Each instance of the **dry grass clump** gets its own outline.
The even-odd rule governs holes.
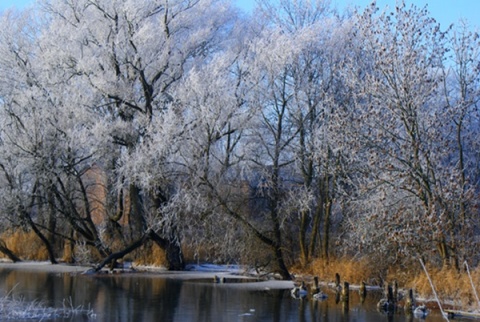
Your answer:
[[[459,271],[453,268],[447,268],[441,269],[429,267],[427,269],[439,298],[443,302],[448,302],[463,307],[474,307],[479,309],[474,290],[473,289],[467,272],[463,270]],[[431,286],[425,273],[423,271],[422,273],[412,277],[412,281],[408,283],[407,287],[414,289],[418,295],[427,299],[433,297],[433,292]],[[480,269],[478,268],[471,272],[473,284],[476,288],[480,283]],[[475,291],[479,292],[480,288]]]
[[[187,244],[189,243],[184,243],[182,246],[182,251],[184,258],[185,262],[195,263],[201,261],[206,260],[204,259],[208,258],[209,253],[209,249],[204,245],[197,245],[195,246]]]
[[[374,266],[365,259],[359,260],[353,260],[345,258],[340,258],[336,259],[330,259],[328,262],[322,259],[316,259],[312,262],[307,270],[309,274],[316,276],[321,280],[330,282],[335,280],[335,274],[339,273],[342,281],[347,281],[351,284],[359,284],[363,281],[369,284],[377,284],[379,275]]]
[[[40,239],[36,236],[34,232],[26,232],[22,230],[16,230],[18,231],[4,233],[1,237],[5,242],[7,247],[17,256],[22,259],[27,260],[34,260],[43,261],[48,259],[48,253],[46,249]],[[5,256],[4,255],[0,253],[1,256]]]
[[[413,288],[416,297],[429,300],[434,298],[434,294],[430,283],[427,276],[420,265],[416,265],[412,262],[412,267],[390,267],[386,268],[379,265],[366,259],[358,260],[354,260],[347,258],[338,258],[327,261],[320,259],[315,259],[307,268],[294,267],[291,269],[293,273],[297,274],[318,276],[322,280],[328,282],[334,282],[336,273],[340,274],[341,280],[350,282],[350,284],[359,285],[362,281],[369,285],[380,285],[382,280],[389,282],[396,280],[401,288],[406,289]],[[426,268],[432,281],[440,301],[447,304],[460,308],[475,309],[480,310],[480,304],[477,299],[477,295],[480,296],[480,288],[473,290],[472,283],[475,287],[480,286],[480,267],[470,270],[471,280],[465,267],[460,270],[453,268],[438,268],[430,266]]]
[[[148,243],[142,247],[137,251],[127,256],[134,258],[135,265],[144,266],[154,266],[159,267],[166,266],[167,262],[165,252],[159,247],[152,243]]]

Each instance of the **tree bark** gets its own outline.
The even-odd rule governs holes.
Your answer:
[[[120,251],[111,254],[104,259],[100,264],[95,267],[94,271],[97,272],[101,270],[104,266],[121,258],[135,250],[143,245],[150,237],[148,233],[145,233],[141,238],[135,241],[124,249]]]
[[[165,251],[167,262],[167,270],[176,270],[180,271],[185,269],[185,264],[180,244],[172,234],[168,240],[159,236],[158,234],[153,231],[150,231],[150,238],[160,247]]]
[[[311,235],[309,247],[309,254],[311,257],[315,256],[315,250],[317,246],[317,239],[319,235],[320,227],[321,222],[323,217],[324,201],[323,195],[320,192],[318,196],[317,200],[317,204],[315,210]],[[318,185],[320,189],[319,190],[321,191],[322,187],[321,182],[319,182]]]
[[[300,230],[299,235],[300,257],[300,261],[302,266],[304,267],[308,264],[310,256],[306,238],[308,226],[309,224],[308,215],[307,211],[303,211],[301,217]]]
[[[129,187],[129,197],[130,201],[129,214],[129,220],[130,236],[131,240],[138,239],[142,234],[145,229],[145,222],[143,214],[142,203],[142,199],[140,195],[140,189],[136,185],[132,184]]]
[[[322,246],[322,256],[324,260],[328,262],[329,256],[329,244],[330,232],[331,202],[332,201],[328,200],[325,205],[324,224],[324,230]]]
[[[446,243],[444,239],[443,239],[438,243],[437,247],[440,256],[442,260],[443,266],[445,268],[449,266],[449,261],[448,248]]]
[[[122,258],[140,247],[145,244],[148,240],[152,240],[164,250],[165,250],[167,259],[167,270],[183,270],[185,267],[183,257],[179,243],[168,240],[161,237],[151,229],[145,233],[138,239],[132,243],[122,250],[111,254],[104,259],[100,264],[95,267],[94,271],[97,272],[99,271],[108,264],[114,262],[118,259]]]
[[[25,219],[34,232],[40,239],[43,243],[47,250],[49,257],[50,261],[53,265],[58,263],[55,257],[54,251],[53,248],[48,239],[40,230],[37,225],[33,220],[28,210],[23,207],[21,207],[20,211],[20,215]],[[35,197],[32,197],[31,202],[29,206],[29,209],[31,209],[35,201]],[[37,189],[37,185],[35,185],[33,189],[33,196]]]
[[[292,280],[292,278],[285,263],[281,246],[276,246],[275,249],[275,254],[276,260],[278,267],[278,272],[284,281],[285,280]]]
[[[11,260],[15,263],[16,262],[21,262],[21,259],[14,254],[7,246],[5,242],[1,239],[0,240],[0,252],[2,252],[4,254]]]

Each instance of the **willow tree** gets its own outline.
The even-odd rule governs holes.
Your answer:
[[[9,72],[2,75],[0,91],[2,99],[2,126],[2,159],[0,163],[5,182],[1,195],[4,201],[3,215],[10,219],[10,225],[31,229],[39,238],[45,246],[52,262],[56,262],[65,239],[69,239],[69,229],[76,231],[83,241],[96,248],[101,254],[106,255],[108,250],[101,240],[99,231],[93,222],[85,171],[89,167],[92,154],[89,144],[92,137],[88,132],[90,115],[83,109],[74,109],[76,94],[68,94],[69,84],[56,69],[50,69],[49,61],[44,59],[40,36],[46,26],[37,21],[38,17],[34,12],[7,12],[2,18],[2,54],[1,69]]]
[[[149,134],[156,119],[163,120],[165,111],[169,109],[176,84],[191,67],[203,63],[217,49],[225,31],[224,25],[232,18],[230,7],[220,2],[213,1],[125,1],[79,0],[72,1],[54,0],[42,3],[50,26],[43,39],[45,50],[72,83],[78,82],[84,85],[77,107],[89,109],[96,118],[95,132],[99,154],[95,155],[95,160],[106,173],[108,185],[107,192],[111,199],[106,204],[115,206],[115,210],[110,210],[110,221],[126,223],[125,230],[121,235],[129,243],[144,239],[146,232],[166,251],[170,269],[182,269],[184,264],[181,252],[180,241],[176,233],[175,223],[168,227],[158,226],[162,219],[158,218],[157,225],[152,225],[147,219],[152,217],[152,212],[167,200],[171,182],[167,180],[147,180],[137,174],[134,165],[139,152],[152,144],[171,145],[169,141],[151,142]],[[160,162],[152,165],[150,172],[162,174],[170,170]],[[145,186],[144,181],[150,182],[151,186]]]

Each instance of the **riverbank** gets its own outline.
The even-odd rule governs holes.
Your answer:
[[[261,280],[257,277],[245,271],[245,269],[236,265],[190,265],[186,271],[169,271],[162,267],[148,266],[136,266],[132,269],[116,269],[113,274],[134,274],[138,276],[146,275],[172,279],[191,280],[211,280],[213,283],[215,276],[221,281],[237,281],[234,283],[229,283],[229,287],[241,288],[255,290],[284,289],[289,289],[294,287],[294,281],[285,281],[273,279]],[[15,263],[4,261],[0,262],[0,269],[11,269],[36,272],[57,273],[84,274],[88,275],[92,268],[91,266],[72,265],[63,263],[55,264],[45,261],[27,261]],[[91,275],[112,274],[106,269]],[[247,283],[238,283],[239,279],[251,280]]]
[[[321,286],[331,289],[334,284],[334,275],[330,273],[326,277],[325,272],[296,271],[294,281],[284,281],[275,279],[273,275],[264,275],[260,276],[254,272],[250,272],[244,267],[236,265],[218,265],[206,264],[204,265],[189,265],[185,271],[169,271],[162,267],[154,266],[136,266],[125,269],[115,269],[114,274],[126,274],[145,275],[171,279],[214,281],[215,276],[220,281],[225,281],[231,287],[255,290],[292,289],[296,283],[303,279],[308,285],[313,283],[313,276],[319,276]],[[472,301],[475,295],[465,279],[465,274],[443,271],[432,271],[432,278],[437,289],[440,301],[445,307],[458,310],[472,310],[477,301]],[[47,261],[26,261],[14,263],[6,261],[0,261],[0,268],[39,272],[77,274],[87,274],[93,267],[84,265],[73,265],[64,263],[52,264]],[[426,285],[427,281],[423,274],[418,274],[408,282],[404,280],[399,284],[401,293],[405,293],[410,288],[414,289],[415,299],[422,303],[429,303],[429,307],[437,309],[437,304],[431,291],[430,284]],[[340,277],[342,281],[350,281],[350,289],[357,292],[363,281],[354,279],[352,275],[346,274]],[[366,285],[367,290],[377,292],[382,290],[381,286],[370,281]],[[388,282],[399,279],[397,274],[390,274]],[[106,269],[93,275],[112,274],[110,270]],[[474,285],[478,285],[478,274],[474,274]],[[242,279],[249,279],[249,283],[238,283]]]
[[[6,261],[0,261],[0,268],[21,270],[30,271],[38,271],[52,273],[82,273],[86,271],[92,267],[75,265],[61,263],[57,264],[52,264],[46,261],[25,261],[14,263]]]

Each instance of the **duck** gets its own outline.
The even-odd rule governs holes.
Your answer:
[[[225,282],[225,278],[224,277],[220,277],[216,275],[214,277],[214,283],[223,283]]]
[[[414,315],[417,317],[423,317],[427,316],[428,312],[428,310],[425,305],[419,305],[421,306],[417,306],[413,311]]]
[[[377,304],[377,308],[379,311],[383,311],[387,312],[394,311],[395,307],[394,303],[385,298],[382,298]]]
[[[314,286],[312,289],[312,295],[313,299],[320,300],[324,300],[328,298],[328,295],[321,291],[319,287],[318,278],[319,277],[314,277]]]
[[[318,292],[314,294],[313,295],[313,299],[318,300],[320,301],[325,300],[328,298],[328,295],[325,293],[321,291]]]
[[[307,293],[307,289],[304,281],[302,281],[300,286],[295,286],[291,291],[291,295],[292,297],[297,299],[306,297]]]

